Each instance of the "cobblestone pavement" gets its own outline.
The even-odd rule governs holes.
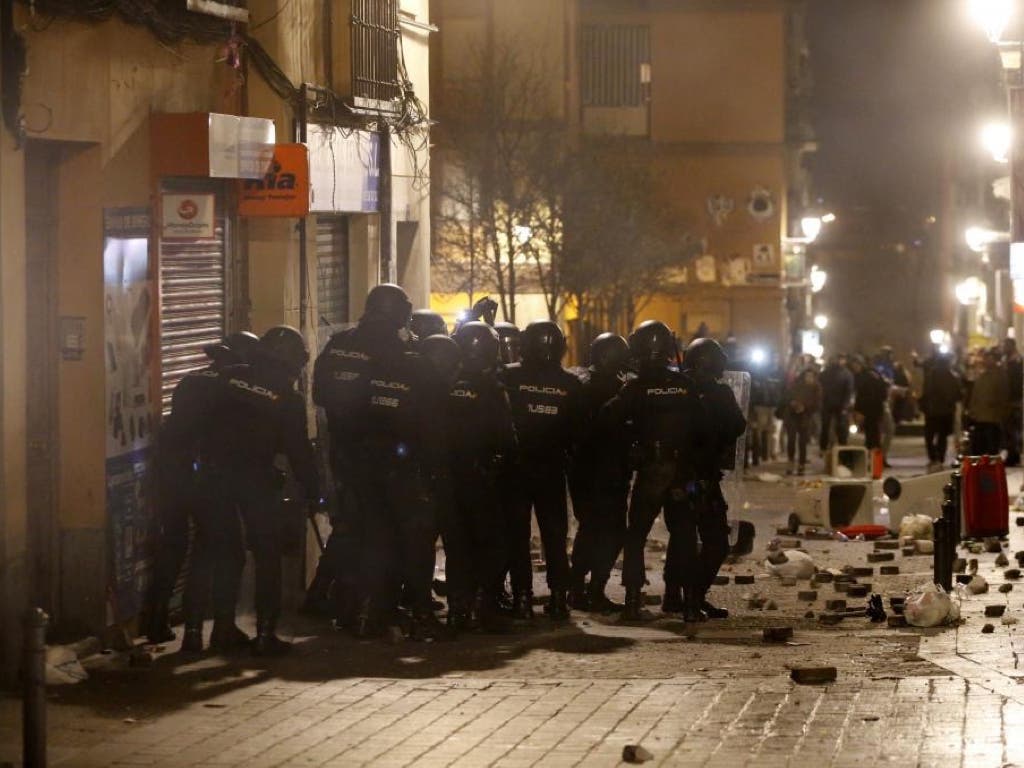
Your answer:
[[[715,586],[713,598],[733,611],[731,619],[695,626],[651,612],[656,619],[641,626],[625,626],[612,619],[577,613],[571,623],[556,627],[540,617],[529,632],[432,644],[362,643],[297,620],[288,627],[297,642],[292,657],[274,662],[212,656],[186,662],[169,645],[147,666],[131,667],[119,656],[94,659],[88,683],[50,689],[50,763],[69,766],[305,766],[328,765],[505,766],[618,765],[624,745],[643,744],[657,765],[962,765],[974,768],[1024,764],[1024,692],[1019,691],[1018,625],[984,618],[984,605],[1004,602],[1009,618],[1024,617],[1024,585],[1005,595],[995,590],[1004,579],[993,554],[975,555],[993,591],[962,601],[963,626],[938,630],[891,629],[850,617],[831,627],[818,622],[826,600],[845,598],[829,584],[818,585],[815,599],[797,596],[809,583],[786,586],[765,574],[759,555],[791,509],[795,484],[746,482],[739,490],[734,516],[754,520],[759,527],[755,556],[727,566],[726,575],[754,576],[754,584]],[[931,558],[896,554],[897,575],[861,577],[873,591],[892,596],[930,580]],[[802,545],[821,567],[865,566],[870,543],[803,540]],[[17,701],[0,699],[0,763],[19,760]],[[838,681],[827,686],[798,686],[788,679],[792,665],[835,665]],[[665,531],[659,527],[648,553],[652,595],[660,594],[659,568]],[[761,629],[773,625],[794,627],[791,644],[764,644]],[[1007,552],[1024,549],[1024,528],[1014,528]],[[909,474],[916,466],[907,458],[897,470]],[[763,609],[749,607],[754,596],[767,601]],[[994,633],[981,634],[984,622],[993,622]]]

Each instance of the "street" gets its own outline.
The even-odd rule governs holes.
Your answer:
[[[723,576],[754,575],[754,584],[715,586],[711,598],[732,611],[730,619],[694,626],[661,615],[656,604],[649,606],[655,621],[628,627],[611,618],[574,612],[572,623],[556,627],[539,615],[532,630],[518,635],[472,636],[434,644],[359,642],[339,633],[316,634],[321,625],[293,618],[284,628],[297,645],[289,658],[268,662],[246,657],[182,660],[174,643],[158,649],[151,663],[130,666],[125,655],[96,656],[86,661],[90,680],[49,690],[49,753],[55,765],[253,766],[374,765],[458,766],[617,765],[625,745],[641,745],[653,755],[653,765],[854,765],[861,764],[998,766],[1024,762],[1024,740],[1012,736],[1024,720],[1024,670],[1017,669],[1017,625],[995,620],[992,634],[981,634],[985,604],[1006,604],[1009,622],[1024,609],[1019,592],[997,593],[1003,571],[994,567],[995,554],[978,555],[992,592],[962,600],[963,626],[939,629],[891,629],[858,616],[827,627],[818,620],[826,601],[842,597],[831,584],[818,584],[815,600],[797,598],[809,583],[786,586],[764,572],[764,548],[789,512],[795,481],[772,484],[747,480],[742,489],[748,508],[733,514],[758,524],[754,554],[724,568]],[[895,552],[899,574],[858,579],[888,598],[929,581],[932,558]],[[802,544],[821,569],[865,564],[871,543],[805,539]],[[18,763],[19,702],[5,699],[0,710],[0,765]],[[801,687],[789,679],[791,667],[836,666],[837,682]],[[658,573],[666,533],[660,523],[648,548],[649,598],[662,592]],[[895,474],[912,474],[921,462],[917,438],[901,438],[894,453]],[[789,643],[764,643],[763,627],[791,626],[795,633]],[[1024,529],[1014,526],[1007,553],[1024,548]],[[1021,484],[1017,473],[1010,477],[1011,491]]]

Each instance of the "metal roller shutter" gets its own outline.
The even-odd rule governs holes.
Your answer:
[[[317,220],[316,236],[318,317],[318,341],[321,347],[326,343],[331,334],[341,329],[349,320],[349,269],[348,246],[348,219],[343,216],[319,216]]]
[[[217,194],[214,234],[212,238],[184,240],[160,240],[160,277],[161,299],[160,330],[161,352],[161,395],[163,416],[169,413],[172,393],[179,381],[187,374],[205,368],[209,361],[203,351],[204,346],[218,342],[225,336],[226,296],[226,223],[222,196]],[[210,191],[192,185],[187,189],[168,189],[165,185],[165,191],[185,191],[197,194]]]

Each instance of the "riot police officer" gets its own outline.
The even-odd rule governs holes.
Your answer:
[[[197,486],[196,467],[201,455],[200,436],[218,396],[220,371],[228,366],[244,362],[259,339],[249,331],[229,334],[221,343],[206,346],[203,351],[212,362],[207,368],[185,376],[173,390],[171,411],[161,428],[158,458],[160,493],[159,513],[161,526],[160,543],[156,553],[149,599],[149,613],[146,634],[151,643],[163,643],[176,638],[168,623],[168,605],[188,550],[190,517],[196,522],[197,532],[191,569],[193,589],[185,594],[186,614],[191,607],[201,627],[205,597],[210,587],[211,569],[214,563],[219,564],[218,579],[223,588],[224,578],[237,583],[237,576],[230,573],[231,568],[241,570],[242,563],[230,559],[236,548],[231,546],[220,552],[207,534],[211,533],[208,518],[200,513],[204,506]],[[236,632],[226,632],[223,622],[211,640],[218,647],[228,638],[249,640]],[[239,542],[238,522],[229,520]],[[230,602],[230,615],[234,613],[234,599]]]
[[[565,338],[558,325],[550,321],[534,321],[522,332],[522,362],[506,366],[504,376],[519,444],[517,465],[512,474],[512,496],[507,505],[510,517],[508,530],[515,616],[522,619],[532,618],[532,571],[529,548],[531,511],[536,513],[545,557],[550,596],[546,611],[552,619],[567,619],[570,578],[566,541],[568,531],[566,481],[566,471],[580,419],[580,381],[560,365],[566,347]]]
[[[436,374],[421,355],[411,352],[396,354],[374,354],[367,373],[369,401],[364,435],[366,503],[373,514],[365,514],[363,521],[365,536],[360,573],[365,596],[358,619],[358,633],[367,634],[379,626],[398,626],[398,593],[403,586],[412,611],[411,637],[430,640],[444,635],[433,612],[431,589],[438,529],[435,500],[431,494],[445,454],[436,450],[435,440],[441,431],[439,421],[444,402]]]
[[[735,465],[736,440],[746,431],[746,421],[731,388],[722,381],[728,356],[714,339],[700,338],[690,343],[685,352],[684,369],[695,381],[697,391],[709,421],[705,447],[695,458],[696,482],[693,488],[692,504],[688,508],[677,535],[673,536],[666,559],[665,570],[666,591],[663,606],[665,611],[681,611],[689,617],[727,618],[729,611],[713,606],[705,597],[729,551],[727,513],[728,507],[721,489],[722,467]],[[684,597],[680,601],[680,585]]]
[[[601,408],[620,391],[626,379],[630,353],[626,339],[613,333],[602,333],[592,341],[590,349],[590,366],[581,373],[584,427],[569,475],[569,486],[578,528],[573,544],[571,561],[572,579],[571,603],[574,608],[604,612],[622,608],[605,596],[605,588],[615,561],[621,549],[626,526],[626,514],[630,477],[628,453],[617,436],[606,431],[598,417]]]
[[[658,321],[648,321],[641,324],[630,337],[629,346],[638,367],[637,378],[627,383],[619,394],[606,405],[602,415],[610,428],[623,428],[632,452],[636,475],[630,501],[624,547],[623,583],[626,589],[625,619],[633,621],[643,618],[642,591],[646,578],[644,551],[647,537],[658,514],[663,513],[670,535],[674,537],[686,512],[688,502],[687,487],[695,478],[695,456],[704,432],[704,420],[694,383],[689,377],[671,367],[676,351],[675,336],[666,325]]]
[[[359,594],[359,565],[362,552],[364,513],[368,509],[364,483],[369,469],[364,449],[369,405],[370,368],[374,358],[402,356],[409,348],[400,335],[410,321],[412,306],[404,290],[393,283],[374,286],[367,296],[363,315],[356,327],[334,334],[316,360],[313,379],[313,401],[325,411],[330,442],[329,457],[337,501],[331,512],[332,529],[312,583],[307,591],[307,603],[315,605],[333,591],[335,602],[335,620],[345,627],[354,621]]]
[[[499,340],[499,345],[500,361],[502,365],[508,365],[519,362],[521,358],[521,333],[519,328],[512,323],[502,322],[494,324],[494,328],[497,333]]]
[[[498,335],[484,322],[470,322],[461,326],[454,337],[462,353],[462,373],[449,392],[447,418],[453,498],[452,518],[444,533],[448,582],[449,624],[457,629],[481,626],[488,630],[498,628],[495,586],[503,576],[506,557],[501,524],[501,474],[515,449],[515,436],[509,400],[497,377],[499,361]]]
[[[430,336],[437,335],[447,336],[447,326],[442,316],[438,313],[428,309],[418,309],[412,312],[409,324],[409,330],[415,339],[422,340]]]
[[[251,646],[255,655],[281,655],[291,647],[275,635],[281,607],[281,546],[284,520],[279,509],[279,490],[274,463],[277,453],[284,454],[309,503],[315,507],[319,504],[319,481],[311,445],[307,434],[305,400],[294,388],[309,358],[301,333],[289,326],[277,326],[265,332],[253,353],[251,364],[226,368],[221,375],[221,401],[205,437],[209,450],[209,472],[227,506],[236,506],[241,512],[249,545],[254,557],[255,604],[257,617],[257,635]]]

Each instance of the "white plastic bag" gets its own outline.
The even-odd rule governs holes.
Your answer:
[[[932,531],[933,523],[932,518],[927,515],[919,514],[905,516],[901,521],[899,533],[899,537],[909,536],[916,540],[925,539],[930,541],[933,537]]]
[[[75,684],[88,679],[88,674],[79,661],[74,651],[66,646],[47,646],[45,654],[45,677],[47,685],[58,685]]]
[[[803,551],[790,549],[772,555],[771,559],[765,561],[765,567],[772,575],[782,578],[809,579],[816,571],[816,567],[810,555]]]
[[[955,621],[959,618],[959,606],[954,603],[946,592],[939,585],[934,584],[920,588],[907,596],[905,603],[904,615],[909,625],[917,627],[933,627]]]

